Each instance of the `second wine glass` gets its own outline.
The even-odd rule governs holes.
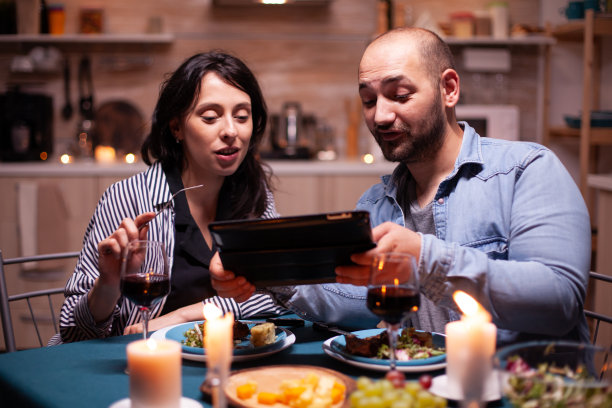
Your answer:
[[[396,370],[396,350],[398,331],[405,319],[412,313],[416,312],[420,305],[419,284],[415,258],[411,255],[399,253],[383,253],[375,256],[372,264],[367,294],[367,307],[384,322],[389,339],[389,361],[390,371]]]
[[[138,306],[143,322],[143,336],[146,341],[148,335],[148,325],[150,308],[164,298],[170,291],[170,278],[168,261],[166,252],[162,242],[142,240],[136,240],[129,243],[125,249],[122,264],[120,282],[120,287],[122,295]]]

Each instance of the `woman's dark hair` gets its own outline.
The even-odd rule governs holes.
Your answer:
[[[251,71],[242,61],[235,57],[220,51],[212,51],[194,55],[186,60],[162,85],[157,103],[153,114],[150,133],[142,144],[141,153],[144,162],[149,165],[156,160],[161,162],[164,167],[173,167],[183,171],[185,164],[182,144],[177,143],[170,129],[170,123],[173,118],[181,118],[192,108],[200,93],[202,79],[207,73],[214,72],[227,83],[247,93],[250,97],[253,126],[253,131],[246,156],[235,173],[225,179],[220,194],[227,198],[231,208],[220,211],[229,219],[252,218],[262,216],[267,206],[267,188],[269,188],[269,176],[258,159],[257,155],[267,122],[267,108],[257,80]]]

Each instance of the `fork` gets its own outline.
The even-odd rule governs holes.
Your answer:
[[[139,231],[149,224],[150,220],[151,221],[161,213],[167,209],[177,195],[187,190],[203,187],[204,185],[202,184],[198,185],[184,188],[178,191],[171,196],[170,200],[169,200],[163,205],[161,209],[158,210],[153,218],[145,223],[139,226],[138,229]]]

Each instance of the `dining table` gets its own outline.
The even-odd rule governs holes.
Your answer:
[[[129,377],[126,373],[127,361],[126,348],[129,343],[141,339],[142,335],[137,334],[90,340],[0,354],[0,407],[43,407],[47,408],[86,407],[109,407],[118,401],[129,397]],[[258,359],[232,362],[231,371],[277,365],[301,365],[321,367],[333,370],[355,379],[364,376],[374,379],[384,378],[385,371],[372,370],[352,365],[329,356],[323,349],[323,343],[338,333],[320,329],[307,321],[300,327],[287,327],[295,336],[295,342],[284,350]],[[207,373],[206,362],[182,359],[182,396],[198,402],[204,407],[212,407],[211,397],[200,390]],[[444,374],[444,368],[432,371],[405,373],[407,381],[417,381],[420,375],[428,374],[433,377]],[[502,400],[487,403],[487,407],[506,407]],[[449,406],[457,406],[456,401],[449,401]]]

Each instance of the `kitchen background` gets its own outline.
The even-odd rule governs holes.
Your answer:
[[[393,166],[381,163],[368,167],[350,164],[367,152],[381,160],[361,117],[360,104],[357,97],[357,68],[362,52],[370,40],[387,26],[385,6],[393,2],[395,14],[391,20],[393,25],[418,25],[465,34],[465,10],[479,16],[491,9],[492,0],[312,0],[314,5],[263,6],[227,5],[241,0],[152,0],[137,2],[118,0],[46,0],[47,6],[61,1],[65,14],[64,33],[45,41],[35,35],[18,39],[0,35],[0,94],[13,90],[52,97],[51,124],[55,151],[46,160],[58,164],[61,153],[73,153],[84,124],[80,106],[92,94],[93,111],[107,112],[111,123],[123,114],[122,129],[130,129],[119,137],[137,145],[146,132],[162,79],[186,58],[199,51],[222,49],[241,57],[257,75],[271,114],[282,114],[285,102],[298,101],[304,118],[310,119],[310,143],[339,159],[334,161],[276,161],[273,166],[280,179],[276,197],[282,215],[351,209],[360,194]],[[564,125],[564,114],[579,115],[582,102],[582,43],[556,42],[543,34],[544,28],[567,22],[567,0],[512,0],[507,2],[509,40],[486,39],[449,39],[461,78],[461,104],[467,116],[490,114],[495,136],[542,142],[545,112],[551,125]],[[85,227],[102,192],[111,183],[136,171],[123,165],[96,167],[76,165],[89,161],[77,158],[73,167],[43,167],[0,162],[0,190],[4,191],[0,206],[0,247],[5,257],[79,249]],[[612,110],[612,49],[610,37],[603,38],[598,108]],[[13,290],[63,284],[69,271],[38,273],[36,267],[20,272],[25,281],[11,282]],[[577,138],[569,141],[552,140],[551,146],[578,182],[579,174]],[[612,149],[604,147],[599,150],[599,172],[612,172]],[[66,109],[64,58],[68,63],[70,113]],[[90,67],[91,85],[78,79],[79,69]],[[96,30],[99,22],[102,34],[74,37],[83,30]],[[545,70],[545,54],[550,45],[551,59],[550,77]],[[93,11],[85,27],[81,27],[81,10]],[[35,5],[41,0],[15,0],[18,7]],[[0,12],[5,12],[12,0],[0,0]],[[8,23],[0,14],[0,32],[4,33]],[[509,113],[518,113],[519,121],[514,124]],[[550,88],[546,96],[544,83],[548,77]],[[37,33],[34,22],[25,29]],[[546,112],[544,102],[547,96],[550,102]]]
[[[135,105],[145,118],[145,127],[152,111],[161,79],[185,58],[195,52],[218,48],[232,52],[245,60],[258,76],[271,112],[279,114],[285,101],[299,101],[304,113],[315,116],[319,124],[328,124],[327,137],[332,136],[340,156],[346,153],[347,128],[351,125],[350,117],[357,104],[356,70],[363,49],[380,28],[378,8],[382,2],[375,0],[329,0],[322,6],[225,6],[209,0],[152,0],[143,2],[64,0],[66,35],[80,32],[79,12],[83,9],[100,9],[103,14],[103,32],[109,34],[169,33],[171,39],[162,44],[52,44],[70,60],[70,100],[75,113],[68,121],[60,114],[65,103],[61,60],[47,72],[22,73],[15,64],[15,57],[29,54],[35,45],[0,42],[0,90],[4,91],[18,84],[23,92],[39,92],[53,96],[53,130],[57,154],[75,140],[80,121],[77,75],[80,56],[90,56],[93,76],[94,109],[109,101],[123,100]],[[465,71],[463,53],[469,45],[458,43],[453,46],[462,80],[462,104],[516,105],[520,112],[520,136],[522,140],[541,141],[542,87],[543,79],[542,46],[519,43],[500,47],[503,52],[509,51],[510,66],[508,71],[480,73]],[[563,114],[577,114],[580,108],[581,80],[581,48],[578,43],[554,47],[550,113],[551,123],[563,123]],[[396,24],[450,24],[453,13],[464,11],[487,11],[491,0],[464,0],[460,1],[426,0],[398,1],[394,5],[403,9],[403,18],[396,12]],[[567,21],[559,10],[567,3],[562,0],[514,0],[508,2],[509,24],[536,28]],[[358,132],[359,152],[374,151],[366,128],[360,124]],[[574,147],[560,146],[559,150],[571,171],[575,173]],[[605,47],[602,78],[610,76],[610,47]],[[610,83],[601,90],[602,106],[611,105]]]

